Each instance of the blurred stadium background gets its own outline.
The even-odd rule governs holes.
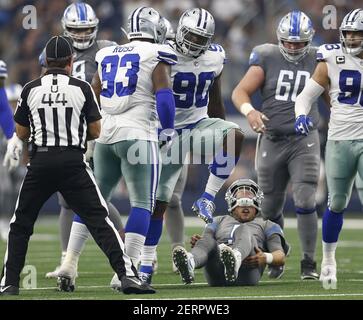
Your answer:
[[[101,1],[89,0],[85,2],[93,6],[100,21],[97,39],[107,39],[122,43],[128,41],[119,28],[125,25],[128,14],[135,8],[143,5],[152,6],[169,19],[175,28],[182,12],[186,9],[198,6],[205,8],[213,14],[216,20],[215,42],[224,46],[228,60],[223,73],[223,93],[228,119],[239,123],[246,133],[248,138],[245,144],[242,156],[231,180],[240,177],[256,177],[254,163],[256,135],[250,130],[245,120],[235,110],[230,100],[231,93],[248,66],[248,58],[252,48],[256,45],[266,42],[277,43],[275,32],[278,21],[282,16],[293,9],[299,8],[311,17],[316,31],[314,45],[339,41],[338,30],[325,30],[322,25],[323,9],[329,3],[337,8],[337,19],[338,27],[344,15],[352,9],[363,6],[363,0],[210,0],[107,0]],[[0,58],[7,63],[9,74],[7,81],[9,99],[15,101],[19,90],[25,83],[38,76],[40,72],[38,57],[50,37],[63,32],[60,21],[64,10],[73,1],[53,0],[24,1],[20,0],[0,0]],[[0,164],[0,213],[9,217],[12,213],[20,183],[25,171],[25,166],[10,175]],[[183,201],[184,210],[187,215],[192,214],[190,208],[196,196],[201,193],[208,174],[207,165],[201,170],[199,166],[191,165]],[[121,183],[114,196],[113,202],[125,216],[130,211],[126,187]],[[37,28],[33,30],[25,30],[22,25],[25,15],[21,10],[28,4],[35,6],[37,14]],[[320,124],[322,146],[320,150],[324,150],[326,125],[328,113],[323,105],[320,107],[322,116]],[[43,208],[43,213],[58,214],[59,208],[56,197],[52,197]],[[354,191],[348,211],[357,212],[361,210],[361,205]],[[323,180],[318,198],[321,204],[319,212],[324,210],[326,199],[325,184]],[[226,209],[223,190],[217,198],[217,210],[220,214]],[[294,211],[291,197],[287,198],[286,213],[292,215]],[[4,136],[0,136],[0,159],[4,154],[6,145]],[[257,94],[253,99],[256,107],[260,105],[260,98]]]

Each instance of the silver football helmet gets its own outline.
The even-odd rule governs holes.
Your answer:
[[[187,10],[183,13],[179,21],[176,33],[176,41],[177,49],[183,54],[190,57],[196,58],[203,54],[209,47],[215,32],[215,22],[213,17],[207,10],[200,8],[196,8]]]
[[[342,48],[344,52],[355,56],[359,54],[363,51],[363,37],[355,38],[351,40],[346,38],[346,31],[360,32],[359,31],[363,33],[363,9],[355,9],[348,13],[344,18],[339,29],[340,35],[340,41],[342,45]],[[360,41],[360,43],[357,42]]]
[[[161,17],[161,20],[162,22],[165,26],[166,30],[165,41],[171,40],[175,40],[175,32],[169,20],[164,17]]]
[[[228,210],[230,215],[234,209],[239,206],[252,206],[256,208],[258,214],[261,210],[261,205],[263,197],[263,193],[261,189],[257,183],[250,179],[238,179],[230,185],[226,192],[225,197],[228,206]],[[237,197],[237,193],[240,191],[248,191],[253,194],[253,198],[247,197]]]
[[[308,53],[315,31],[312,26],[311,19],[304,13],[300,11],[292,11],[283,17],[280,22],[276,31],[277,35],[279,48],[281,53],[288,61],[293,62],[298,62]],[[290,49],[284,46],[284,42],[305,43],[304,47],[297,49]]]
[[[152,39],[156,43],[164,43],[167,30],[166,31],[166,26],[163,22],[159,13],[154,9],[150,7],[139,7],[130,14],[128,18],[127,31],[127,35],[129,40],[141,38]]]
[[[99,21],[94,11],[91,6],[85,3],[79,2],[70,5],[65,9],[62,20],[62,26],[64,30],[64,34],[72,39],[74,48],[81,50],[84,50],[92,46],[96,38],[97,33],[98,29],[98,25]]]

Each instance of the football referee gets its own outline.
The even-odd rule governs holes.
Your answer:
[[[24,266],[29,239],[33,232],[33,227],[41,207],[52,194],[59,191],[73,210],[81,217],[96,242],[107,256],[112,267],[122,282],[122,292],[127,293],[155,293],[154,289],[145,283],[141,283],[137,276],[137,272],[130,259],[124,252],[124,245],[118,233],[109,219],[107,206],[97,186],[92,172],[84,156],[87,140],[93,140],[99,136],[101,115],[93,90],[88,83],[70,76],[73,62],[73,49],[69,38],[57,36],[50,39],[46,46],[47,71],[43,76],[26,84],[21,94],[14,117],[16,124],[16,135],[22,140],[29,140],[32,146],[31,157],[27,173],[20,189],[14,215],[11,220],[8,241],[0,283],[0,295],[19,295],[20,272]]]

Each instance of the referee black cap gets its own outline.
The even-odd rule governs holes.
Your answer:
[[[73,50],[72,41],[70,38],[65,36],[59,35],[60,36],[55,36],[53,37],[47,42],[46,47],[46,59],[49,61],[57,61],[66,60],[70,58],[73,54]]]

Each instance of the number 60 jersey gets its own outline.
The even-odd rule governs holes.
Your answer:
[[[331,103],[331,111],[328,135],[328,140],[350,140],[363,139],[363,96],[362,92],[363,88],[362,76],[363,72],[363,60],[343,52],[340,44],[327,44],[320,46],[317,55],[317,61],[326,61],[328,72],[328,76],[330,80],[330,88],[329,92]]]
[[[139,140],[158,141],[157,131],[158,125],[158,117],[156,109],[155,95],[152,78],[152,74],[159,61],[173,66],[177,62],[177,58],[172,48],[167,45],[163,45],[142,41],[133,41],[123,45],[103,48],[96,55],[96,61],[98,64],[98,72],[101,83],[100,104],[102,117],[102,127],[100,136],[97,141],[105,144],[109,144],[124,140],[138,139]]]

